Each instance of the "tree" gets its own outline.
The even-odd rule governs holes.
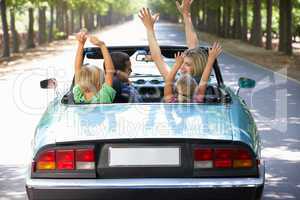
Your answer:
[[[248,0],[242,0],[242,27],[241,31],[242,33],[241,37],[242,35],[242,40],[244,41],[248,41],[248,35],[247,37],[248,33]]]
[[[266,39],[266,49],[272,49],[272,8],[273,0],[267,0],[267,21],[266,34],[267,32]]]
[[[231,0],[223,0],[223,23],[224,37],[227,38],[230,36],[230,29],[231,13]]]
[[[3,39],[2,44],[3,42],[3,57],[10,57],[10,53],[9,40],[8,27],[7,20],[6,9],[7,11],[6,5],[6,1],[4,0],[0,0],[1,19],[2,23]]]
[[[48,42],[52,42],[53,40],[53,34],[54,18],[54,8],[53,4],[50,4],[50,21],[48,31],[49,29],[48,34]]]
[[[279,3],[280,14],[279,33],[279,51],[281,51],[289,55],[293,54],[292,53],[292,32],[291,30],[292,26],[291,21],[292,23],[292,1],[290,0],[280,0]]]
[[[34,38],[34,9],[33,7],[29,7],[28,10],[29,23],[27,37],[27,44],[26,46],[28,49],[33,48],[35,47]]]
[[[252,26],[250,42],[254,45],[257,46],[262,46],[262,36],[261,19],[261,0],[254,0],[253,11],[253,17]]]
[[[46,43],[47,39],[46,41],[46,7],[47,6],[43,5],[39,7],[38,12],[38,23],[39,27],[38,40],[39,44],[43,44]]]
[[[19,51],[19,41],[20,41],[18,32],[17,32],[15,24],[15,10],[16,9],[12,8],[10,10],[10,26],[12,37],[12,44],[13,44],[12,48],[12,52],[14,53],[18,53]]]
[[[239,39],[243,38],[242,37],[241,22],[241,0],[235,0],[234,5],[234,26],[233,31],[234,29],[234,35],[233,33],[234,38]]]
[[[218,7],[216,5],[218,4],[218,0],[210,0],[210,1],[206,3],[208,3],[207,8],[207,23],[208,25],[207,30],[208,32],[213,34],[217,34],[218,30],[217,31],[218,27],[218,15],[217,10],[218,12]]]

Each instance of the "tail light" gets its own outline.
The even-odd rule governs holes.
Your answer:
[[[194,168],[221,168],[225,169],[232,168],[251,168],[254,166],[253,159],[249,151],[245,149],[239,148],[198,148],[194,149]]]
[[[232,167],[232,163],[233,153],[234,150],[230,149],[215,149],[215,153],[214,166],[216,168],[230,168]]]
[[[76,170],[91,170],[95,169],[95,162],[94,149],[92,148],[73,148],[69,149],[59,149],[47,150],[39,154],[35,160],[36,164],[36,169],[39,170],[65,170],[69,171]]]
[[[74,170],[74,150],[56,150],[56,169],[61,170]]]
[[[55,151],[53,150],[43,151],[39,156],[39,159],[36,165],[36,169],[39,170],[54,170],[56,166],[55,161]]]
[[[95,169],[95,164],[94,151],[91,149],[81,149],[76,151],[76,169]]]
[[[194,152],[194,167],[197,168],[212,168],[213,166],[213,150],[211,149],[195,149]]]

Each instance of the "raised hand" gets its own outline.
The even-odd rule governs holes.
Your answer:
[[[76,34],[76,38],[79,43],[84,45],[87,39],[87,33],[85,32],[80,32]]]
[[[157,20],[158,22],[159,17],[159,13],[152,15],[149,8],[142,8],[144,9],[140,10],[139,15],[138,15],[140,19],[141,19],[143,23],[147,30],[148,29],[154,29],[154,25]]]
[[[95,36],[90,36],[90,38],[89,39],[91,43],[95,45],[100,47],[106,44]]]
[[[176,52],[178,53],[174,54],[175,62],[174,67],[176,67],[180,68],[183,63],[184,59],[183,53],[180,52]]]
[[[190,8],[193,1],[194,0],[183,0],[181,4],[177,1],[176,0],[176,5],[178,10],[182,15],[187,14],[191,13],[190,12]]]
[[[218,42],[214,42],[213,46],[209,49],[209,53],[208,60],[211,61],[215,61],[216,58],[221,54],[222,50],[222,48]]]

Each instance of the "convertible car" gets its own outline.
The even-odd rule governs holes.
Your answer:
[[[256,200],[261,198],[264,185],[264,164],[260,157],[261,143],[254,120],[245,103],[237,93],[224,84],[219,65],[215,62],[207,90],[204,103],[167,103],[162,102],[164,82],[154,64],[149,57],[149,49],[145,46],[133,46],[129,47],[109,47],[110,51],[122,51],[129,54],[133,62],[130,80],[141,96],[141,103],[87,104],[75,104],[72,92],[74,81],[68,89],[61,95],[57,95],[50,104],[38,124],[32,144],[32,158],[26,183],[27,194],[30,200],[47,199],[189,199],[247,199]],[[84,50],[85,62],[94,63],[101,67],[102,56],[98,48],[92,47]],[[161,46],[162,54],[170,65],[174,62],[173,56],[175,52],[183,51],[187,48],[183,46]],[[239,78],[239,88],[251,88],[255,87],[255,81],[247,78]],[[55,79],[48,79],[41,82],[41,88],[56,88]]]

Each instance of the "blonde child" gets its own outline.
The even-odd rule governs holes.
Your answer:
[[[102,70],[95,66],[89,65],[82,65],[83,61],[83,57],[84,45],[87,39],[87,34],[83,32],[77,33],[78,47],[75,62],[75,85],[73,88],[74,99],[75,103],[112,103],[116,95],[116,91],[112,87],[113,77],[115,69],[110,55],[108,50],[104,42],[93,36],[90,37],[90,42],[100,48],[104,58],[105,63],[106,73],[104,74]],[[105,77],[105,81],[100,81],[104,79],[101,77]]]

